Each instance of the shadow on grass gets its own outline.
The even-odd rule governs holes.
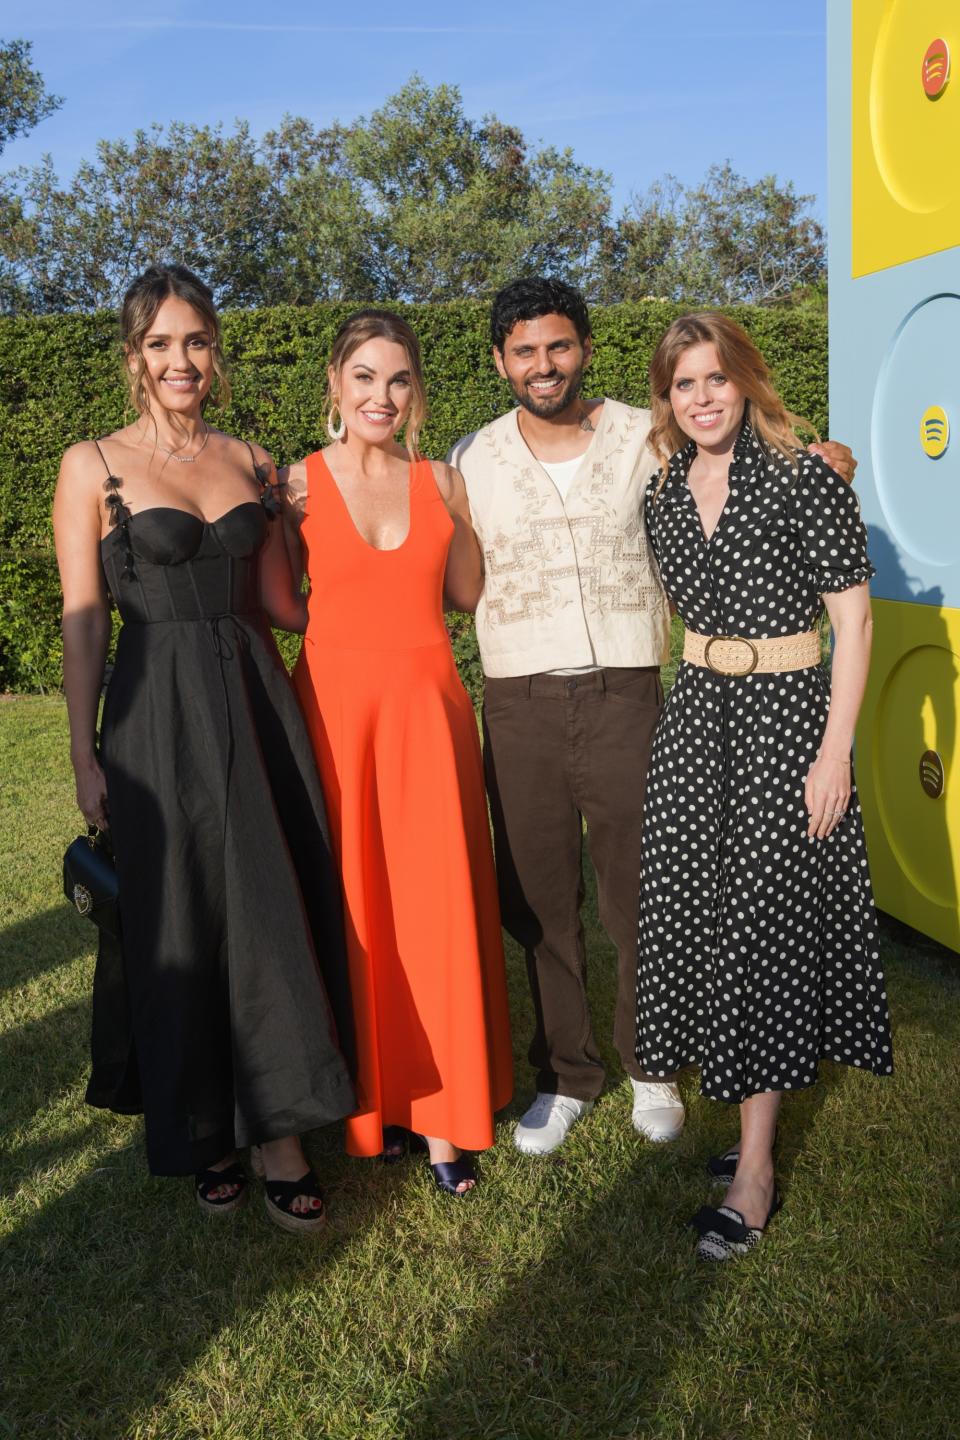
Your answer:
[[[307,1149],[331,1188],[333,1219],[321,1237],[296,1241],[279,1233],[263,1215],[261,1187],[254,1182],[246,1208],[235,1215],[213,1218],[198,1213],[189,1181],[153,1178],[146,1172],[140,1124],[134,1139],[120,1148],[101,1147],[86,1160],[86,1173],[44,1208],[27,1217],[0,1248],[0,1284],[4,1297],[4,1404],[0,1423],[23,1440],[60,1436],[86,1440],[126,1440],[154,1411],[153,1418],[217,1338],[263,1310],[272,1294],[297,1291],[305,1281],[322,1290],[325,1271],[375,1218],[396,1182],[382,1171],[373,1187],[342,1154],[342,1127],[309,1138]],[[85,1132],[69,1139],[60,1160],[79,1147]]]
[[[791,1436],[791,1440],[849,1440],[852,1436],[949,1434],[960,1405],[960,1270],[958,1085],[928,1085],[928,1074],[957,1077],[955,1056],[960,1045],[960,1004],[941,1020],[942,989],[931,989],[931,963],[960,1001],[960,968],[945,955],[898,955],[887,946],[901,1053],[898,1078],[879,1078],[824,1062],[817,1087],[785,1097],[776,1165],[786,1207],[758,1252],[745,1260],[717,1268],[697,1265],[692,1234],[682,1223],[708,1197],[701,1163],[736,1134],[733,1108],[693,1098],[686,1133],[676,1146],[641,1150],[602,1193],[595,1174],[605,1157],[594,1153],[590,1167],[558,1156],[543,1162],[539,1206],[557,1206],[556,1232],[537,1265],[510,1278],[489,1310],[460,1328],[445,1358],[396,1427],[405,1440],[630,1440],[641,1437]],[[570,1146],[574,1153],[600,1115],[600,1106]]]
[[[684,1140],[670,1147],[639,1146],[624,1167],[622,1147],[610,1161],[622,1170],[614,1184],[602,1187],[596,1173],[604,1159],[594,1151],[588,1165],[560,1156],[521,1162],[539,1169],[540,1208],[556,1207],[555,1236],[537,1264],[510,1280],[494,1307],[459,1332],[440,1373],[435,1374],[398,1424],[397,1433],[409,1440],[549,1440],[559,1437],[605,1440],[662,1433],[657,1427],[679,1412],[668,1391],[677,1345],[702,1337],[710,1320],[707,1305],[717,1285],[730,1284],[730,1274],[695,1261],[695,1236],[685,1222],[704,1202],[721,1204],[723,1193],[709,1188],[703,1162],[736,1133],[733,1109],[694,1099]],[[830,1072],[820,1086],[789,1099],[778,1173],[788,1201],[794,1165],[823,1102],[841,1078]],[[669,1434],[690,1435],[713,1432],[687,1431],[679,1425]],[[587,1142],[588,1119],[577,1142]],[[628,1105],[621,1122],[629,1129]]]
[[[21,1440],[64,1435],[82,1440],[120,1440],[151,1426],[219,1336],[240,1333],[271,1307],[270,1298],[295,1293],[306,1282],[321,1294],[329,1271],[390,1207],[407,1180],[400,1174],[347,1159],[340,1125],[310,1136],[307,1148],[330,1194],[331,1223],[318,1240],[300,1243],[278,1233],[264,1216],[261,1188],[252,1184],[249,1204],[239,1214],[215,1219],[197,1212],[189,1180],[158,1179],[146,1173],[141,1124],[82,1109],[77,1101],[89,1067],[90,1000],[85,997],[11,1029],[0,1041],[0,1072],[7,1084],[5,1119],[12,1131],[26,1131],[56,1096],[63,1096],[67,1107],[44,1134],[40,1122],[3,1158],[3,1188],[18,1197],[0,1253],[0,1292],[4,1297],[4,1405],[0,1412],[0,1436],[8,1425]],[[525,1000],[518,984],[516,998],[521,1011]]]
[[[93,1119],[78,1129],[71,1129],[69,1134],[52,1133],[18,1146],[10,1148],[4,1155],[10,1190],[14,1189],[39,1172],[49,1172],[56,1167],[70,1165],[75,1158],[92,1147],[104,1143],[103,1124],[99,1119]]]
[[[398,1197],[399,1177],[344,1159],[338,1126],[311,1137],[309,1148],[331,1190],[331,1228],[319,1244],[297,1245],[269,1229],[256,1189],[246,1211],[218,1222],[196,1213],[188,1182],[152,1179],[128,1125],[79,1126],[59,1144],[51,1133],[13,1154],[13,1169],[61,1163],[63,1178],[42,1210],[21,1206],[19,1223],[0,1253],[8,1427],[22,1439],[124,1440],[136,1434],[259,1436],[288,1433],[323,1440],[326,1426],[286,1404],[326,1413],[327,1396],[352,1383],[337,1436],[361,1436],[369,1398],[356,1374],[398,1385],[391,1440],[707,1440],[775,1436],[798,1440],[951,1434],[930,1402],[957,1390],[950,1354],[960,1337],[957,1269],[958,1086],[947,1083],[960,1040],[960,967],[917,956],[892,964],[894,1014],[905,1038],[899,1078],[886,1082],[825,1065],[821,1085],[786,1101],[778,1166],[787,1208],[757,1255],[717,1271],[697,1266],[685,1220],[709,1196],[702,1162],[736,1134],[734,1110],[693,1096],[687,1130],[675,1147],[642,1147],[630,1129],[627,1086],[609,1090],[560,1155],[539,1163],[514,1155],[505,1136],[496,1169],[522,1176],[514,1227],[540,1228],[543,1245],[491,1260],[482,1241],[457,1253],[457,1270],[497,1277],[489,1305],[464,1311],[453,1294],[427,1349],[401,1360],[393,1376],[389,1348],[363,1354],[363,1306],[389,1304],[390,1232],[350,1303],[361,1359],[349,1381],[324,1361],[275,1405],[269,1383],[246,1381],[267,1408],[263,1419],[245,1393],[243,1364],[252,1349],[262,1349],[265,1367],[282,1365],[272,1347],[300,1343],[305,1372],[315,1340],[305,1327],[342,1282],[335,1267]],[[87,1010],[78,1003],[14,1032],[5,1059],[11,1095],[30,1078],[26,1119],[53,1089],[72,1086],[86,1065]],[[229,1376],[239,1409],[224,1427],[199,1394],[196,1429],[174,1417],[184,1388],[218,1337],[234,1333]],[[599,1037],[611,1034],[616,964],[593,932],[591,996]],[[271,1299],[301,1293],[306,1282],[318,1296],[316,1313],[295,1305],[287,1338],[270,1330]],[[531,1019],[522,968],[510,957],[517,1047],[524,1047]],[[493,1166],[474,1205],[497,1209]],[[514,1114],[525,1106],[529,1081],[521,1077]],[[930,991],[931,962],[947,985]],[[926,1094],[927,1066],[943,1080]],[[415,1368],[426,1359],[432,1367],[418,1383]],[[221,1375],[216,1366],[203,1373],[207,1386]]]
[[[606,1158],[595,1151],[591,1168],[560,1156],[535,1164],[541,1168],[540,1207],[557,1206],[555,1235],[536,1266],[512,1277],[489,1310],[461,1327],[444,1360],[397,1425],[405,1440],[613,1440],[660,1435],[683,1437],[788,1434],[800,1438],[911,1433],[910,1420],[934,1394],[957,1390],[947,1358],[960,1330],[932,1323],[951,1307],[949,1275],[956,1275],[958,1130],[948,1119],[959,1097],[955,1090],[941,1096],[924,1141],[904,1130],[897,1081],[872,1077],[824,1062],[817,1087],[785,1097],[776,1165],[786,1209],[757,1255],[725,1267],[698,1266],[686,1220],[703,1202],[721,1203],[722,1192],[709,1192],[702,1169],[705,1157],[725,1148],[738,1132],[735,1109],[696,1098],[696,1074],[681,1082],[690,1107],[687,1129],[676,1147],[640,1149],[611,1187],[601,1189],[592,1173]],[[901,1023],[934,1033],[938,1021],[926,984],[928,969],[960,984],[960,969],[942,949],[898,965],[888,943],[885,962],[894,962]],[[611,1045],[616,961],[612,946],[595,930],[591,936],[591,1005],[603,1057],[614,1084],[618,1072]],[[609,1089],[575,1141],[586,1140],[604,1105],[622,1104],[627,1127],[630,1102]],[[912,1166],[910,1183],[896,1185],[897,1167]],[[952,1043],[942,1027],[937,1033],[944,1055]],[[587,871],[588,909],[593,907],[594,883]]]
[[[49,1104],[52,1098],[79,1085],[89,1072],[89,1039],[90,1011],[89,1000],[73,1001],[9,1028],[0,1037],[0,1112],[3,1116],[3,1130],[6,1137],[28,1126],[34,1115]]]
[[[64,899],[62,904],[42,912],[28,919],[6,927],[0,933],[0,994],[19,987],[60,966],[68,964],[85,955],[93,955],[96,949],[96,931],[89,921],[82,920]]]

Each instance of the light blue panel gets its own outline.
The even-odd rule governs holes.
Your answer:
[[[870,536],[871,557],[878,573],[871,590],[880,598],[960,608],[960,247],[854,280],[851,276],[850,43],[850,5],[838,3],[828,6],[830,138],[830,435],[850,445],[860,462],[855,481]],[[949,418],[951,437],[945,452],[935,460],[925,454],[920,441],[921,420],[928,406],[940,405]]]

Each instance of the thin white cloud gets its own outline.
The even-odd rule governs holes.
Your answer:
[[[352,26],[320,23],[219,21],[170,18],[93,21],[72,18],[59,22],[31,22],[32,31],[56,32],[70,30],[127,32],[132,31],[205,31],[264,34],[417,35],[532,35],[541,33],[537,27],[502,26],[373,24]],[[697,31],[698,42],[710,40],[748,41],[783,39],[823,39],[824,29],[777,29],[738,31]],[[642,33],[648,42],[689,39],[689,31],[677,29],[658,30],[647,25]],[[618,35],[628,35],[633,27],[628,22],[610,27]]]
[[[274,23],[204,20],[156,19],[129,19],[113,21],[88,21],[71,19],[56,23],[50,22],[33,23],[30,28],[35,31],[83,30],[88,31],[207,31],[270,34],[318,34],[451,35],[499,35],[528,33],[511,26],[492,26],[369,25],[349,26],[315,23]]]

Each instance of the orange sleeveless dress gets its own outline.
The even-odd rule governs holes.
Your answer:
[[[382,1126],[393,1124],[449,1140],[465,1150],[484,1149],[494,1142],[493,1114],[512,1098],[512,1060],[502,940],[477,728],[473,708],[457,673],[442,613],[443,575],[454,527],[427,460],[411,465],[409,474],[410,520],[407,537],[397,549],[378,551],[361,537],[320,451],[307,458],[307,503],[301,531],[310,586],[308,627],[294,677],[323,781],[334,849],[340,864],[358,1061],[358,1111],[347,1122],[347,1152],[369,1157],[382,1151]]]

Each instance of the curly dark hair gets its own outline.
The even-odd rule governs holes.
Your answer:
[[[500,289],[493,301],[490,319],[491,338],[494,347],[502,353],[507,338],[517,323],[550,314],[559,314],[572,320],[582,344],[592,333],[586,301],[578,290],[561,280],[539,276],[521,278]]]

